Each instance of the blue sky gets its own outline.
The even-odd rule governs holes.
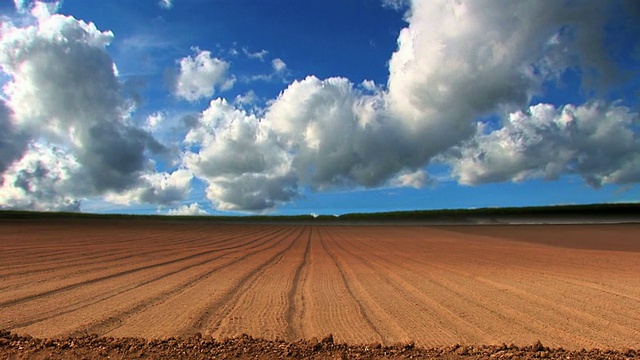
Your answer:
[[[399,210],[626,202],[640,201],[640,152],[639,127],[640,7],[632,1],[524,1],[328,0],[317,1],[119,0],[68,0],[56,2],[17,0],[0,3],[0,60],[0,209],[61,210],[96,212],[182,214],[334,214]]]

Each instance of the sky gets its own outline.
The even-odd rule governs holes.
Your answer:
[[[71,0],[57,1],[1,0],[0,11],[0,209],[182,215],[227,214],[340,214],[357,212],[631,202],[640,202],[640,3],[636,1],[546,0],[513,1],[487,0],[139,0]]]

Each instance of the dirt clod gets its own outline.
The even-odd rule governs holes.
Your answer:
[[[333,334],[330,334],[328,335],[322,339],[322,343],[327,344],[333,344],[334,342]]]
[[[1,329],[0,346],[0,358],[71,359],[185,359],[235,358],[240,359],[391,359],[400,358],[405,359],[420,358],[463,359],[601,359],[605,360],[638,358],[638,350],[629,348],[618,351],[610,349],[595,349],[580,351],[571,351],[560,348],[548,349],[539,342],[525,347],[495,345],[475,346],[461,345],[431,348],[421,348],[412,343],[399,343],[392,346],[383,346],[378,343],[358,345],[335,344],[330,334],[321,341],[298,340],[293,342],[285,342],[281,340],[266,340],[245,335],[235,338],[217,340],[210,338],[204,339],[194,336],[182,339],[156,339],[150,340],[139,338],[101,338],[94,335],[64,339],[41,339],[11,334],[11,341],[5,337],[9,334]]]

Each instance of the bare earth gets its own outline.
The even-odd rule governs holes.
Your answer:
[[[582,348],[616,349],[615,356],[635,356],[640,342],[640,225],[390,226],[245,225],[129,220],[86,220],[44,221],[0,221],[0,328],[12,331],[0,333],[0,355],[19,357],[25,351],[40,355],[60,353],[62,357],[72,357],[73,345],[44,340],[76,338],[75,346],[125,337],[156,339],[178,338],[175,342],[215,344],[214,339],[235,338],[236,342],[248,339],[262,350],[284,344],[303,349],[280,352],[277,356],[320,356],[312,351],[326,350],[322,356],[356,356],[361,348],[363,356],[393,356],[390,350],[398,348],[397,355],[427,347],[437,352],[421,355],[451,357],[476,353],[481,357],[499,352],[517,354],[517,348],[544,351],[562,347],[578,358]],[[127,354],[118,345],[102,355]],[[368,344],[360,348],[340,348],[341,343]],[[548,348],[532,349],[538,340]],[[165,356],[147,349],[148,357]],[[319,340],[332,333],[332,343]],[[87,350],[82,357],[100,354]]]

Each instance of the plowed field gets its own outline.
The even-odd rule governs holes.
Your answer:
[[[391,344],[410,341],[425,347],[458,344],[533,344],[539,339],[545,346],[571,348],[640,348],[640,225],[460,226],[375,226],[223,224],[129,220],[4,221],[0,223],[0,328],[43,338],[97,334],[102,336],[162,338],[201,334],[218,338],[232,337],[245,333],[257,338],[290,340],[320,338],[332,332],[335,342]]]

